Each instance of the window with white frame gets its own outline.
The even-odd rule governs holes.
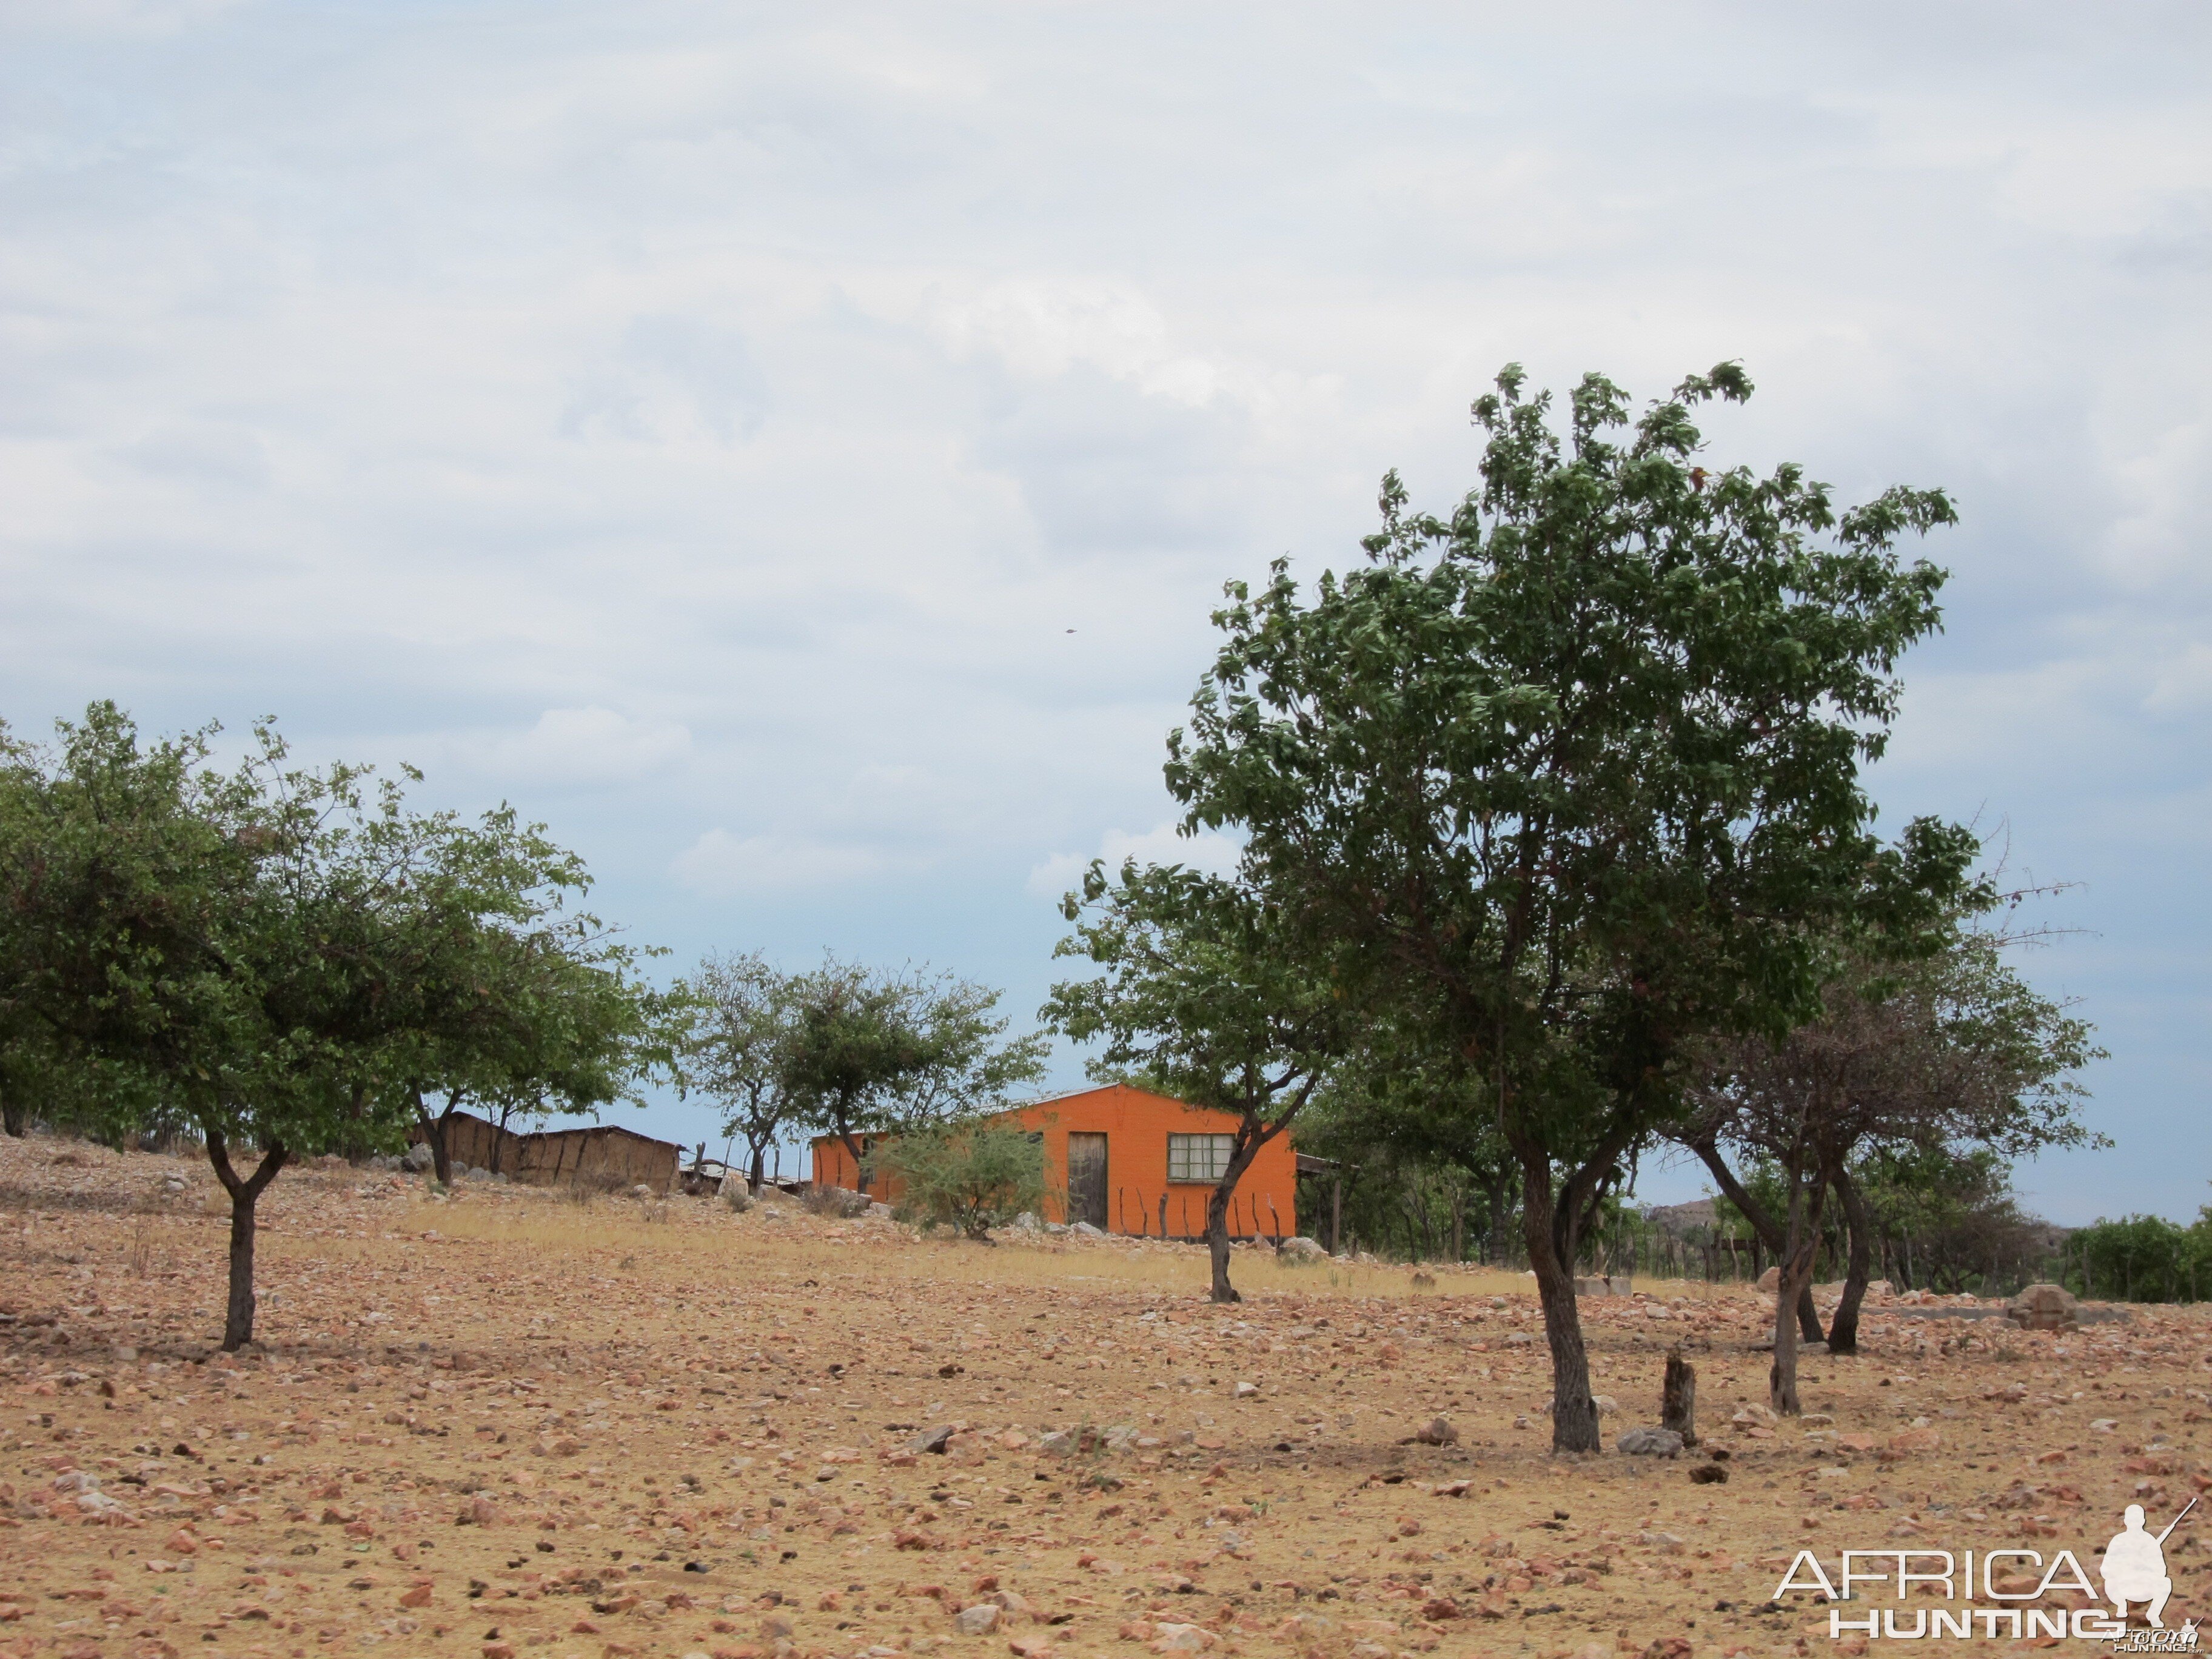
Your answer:
[[[1177,1134],[1168,1135],[1168,1177],[1170,1182],[1218,1182],[1227,1172],[1234,1142],[1233,1134]]]

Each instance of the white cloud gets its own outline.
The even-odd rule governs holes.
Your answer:
[[[2158,714],[2187,713],[2212,705],[2212,643],[2201,641],[2190,643],[2177,654],[2157,665],[2154,684],[2143,704],[2146,708]]]
[[[560,787],[586,787],[635,782],[678,766],[691,756],[691,733],[681,724],[634,720],[600,706],[546,709],[532,726],[520,732],[481,731],[458,732],[430,739],[425,769],[442,760],[490,779]]]
[[[874,849],[828,844],[777,836],[737,836],[719,827],[702,835],[672,861],[672,872],[688,887],[712,896],[751,896],[835,888],[866,883],[890,871],[894,861]]]
[[[1234,872],[1239,856],[1238,844],[1229,836],[1206,830],[1189,838],[1180,835],[1172,821],[1139,835],[1115,829],[1103,834],[1096,854],[1058,854],[1033,866],[1025,886],[1030,893],[1056,899],[1080,884],[1083,875],[1094,857],[1103,861],[1109,874],[1117,872],[1125,861],[1133,859],[1141,865],[1179,865],[1206,873],[1225,875]]]
[[[1953,488],[1966,520],[1928,550],[1954,569],[1944,638],[1908,656],[1905,729],[1879,781],[1887,807],[2009,817],[2027,862],[2092,884],[2079,921],[2119,945],[2212,937],[2212,855],[2138,856],[2095,823],[2103,802],[2184,837],[2204,776],[2212,428],[2203,9],[2126,14],[2024,0],[1994,34],[1978,12],[1896,14],[1698,1],[1690,22],[1654,8],[1407,10],[1230,5],[1188,18],[997,3],[963,9],[555,8],[520,32],[483,0],[346,10],[182,0],[39,0],[0,9],[0,714],[19,730],[111,694],[159,730],[276,713],[305,751],[425,763],[445,805],[508,794],[592,860],[596,907],[652,941],[939,959],[1021,992],[1049,982],[1053,895],[1097,854],[1227,859],[1163,834],[1105,831],[1163,817],[1159,748],[1210,653],[1220,584],[1289,552],[1300,578],[1354,559],[1386,466],[1440,511],[1474,480],[1468,402],[1509,359],[1555,388],[1597,367],[1643,396],[1723,356],[1747,358],[1760,396],[1711,418],[1717,458],[1804,460],[1849,502],[1899,479]],[[2099,1093],[2212,1157],[2203,1128],[2167,1109],[2197,1036],[2179,1020],[2127,1033]],[[2163,1159],[2124,1149],[2080,1172],[2112,1205],[2191,1211]],[[744,908],[745,939],[701,890],[798,896]],[[2114,968],[2072,988],[2124,999]]]

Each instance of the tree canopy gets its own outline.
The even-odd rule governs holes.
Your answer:
[[[42,748],[9,738],[0,767],[0,971],[9,1066],[66,1065],[78,1082],[46,1102],[48,1115],[116,1133],[161,1110],[192,1123],[233,1205],[227,1348],[251,1340],[255,1204],[287,1162],[303,1155],[398,1145],[426,1073],[518,1086],[527,1070],[554,1088],[597,1089],[620,1068],[605,1053],[562,1046],[568,1014],[551,1015],[545,961],[601,973],[601,997],[635,995],[606,951],[584,948],[565,904],[588,880],[580,862],[504,807],[474,819],[408,810],[403,784],[346,764],[301,769],[265,724],[245,762],[228,772],[210,766],[212,730],[145,744],[123,712],[102,702]],[[250,1172],[233,1167],[233,1149],[260,1154]]]
[[[1799,467],[1708,469],[1696,410],[1751,393],[1741,368],[1725,363],[1632,416],[1627,395],[1603,376],[1586,376],[1569,398],[1563,434],[1515,366],[1473,410],[1486,437],[1479,483],[1446,519],[1414,512],[1395,473],[1386,477],[1365,565],[1302,591],[1283,561],[1257,592],[1235,583],[1216,618],[1223,642],[1170,748],[1166,777],[1190,827],[1240,830],[1246,877],[1293,920],[1310,959],[1336,963],[1347,994],[1380,1006],[1488,1080],[1490,1108],[1522,1172],[1524,1227],[1554,1358],[1554,1445],[1584,1450],[1598,1444],[1571,1279],[1577,1244],[1638,1144],[1678,1112],[1685,1053],[1706,1032],[1785,1030],[1818,1007],[1817,931],[1855,918],[1900,933],[1923,924],[1961,877],[1972,838],[1951,827],[1916,823],[1892,844],[1877,837],[1859,769],[1881,752],[1898,700],[1897,658],[1937,625],[1941,570],[1898,555],[1899,539],[1954,522],[1942,492],[1898,487],[1845,512]]]
[[[994,1012],[1000,994],[980,984],[922,969],[885,971],[831,961],[790,982],[788,1018],[778,1050],[779,1085],[792,1103],[793,1124],[838,1137],[866,1179],[869,1139],[957,1121],[1003,1103],[1007,1093],[1042,1077],[1048,1040],[1040,1035],[1009,1038],[1010,1019]]]
[[[1066,895],[1062,912],[1078,928],[1055,949],[1056,957],[1085,958],[1104,969],[1099,975],[1057,984],[1042,1013],[1046,1023],[1077,1041],[1103,1044],[1089,1067],[1095,1079],[1127,1079],[1190,1105],[1237,1115],[1231,1154],[1207,1200],[1207,1226],[1215,1302],[1240,1300],[1229,1279],[1229,1206],[1238,1182],[1262,1146],[1287,1131],[1344,1053],[1347,1012],[1337,989],[1308,957],[1285,947],[1283,917],[1267,896],[1248,886],[1174,865],[1142,866],[1130,860],[1110,884],[1102,863],[1093,862],[1081,892]]]

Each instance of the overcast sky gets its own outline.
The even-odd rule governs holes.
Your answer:
[[[1468,404],[1509,359],[1554,386],[1601,368],[1643,396],[1733,356],[1760,389],[1710,426],[1719,461],[1801,459],[1852,501],[1895,481],[1949,488],[1965,520],[1929,549],[1954,570],[1944,637],[1912,654],[1897,748],[1875,779],[1887,823],[1937,811],[2006,833],[2014,870],[2081,884],[2046,915],[2080,931],[2029,963],[2046,989],[2080,998],[2112,1054],[2087,1079],[2114,1149],[2023,1170],[2028,1201],[2061,1222],[2209,1200],[2212,655],[2212,15],[2199,5],[904,6],[11,0],[0,12],[0,713],[21,733],[110,695],[156,730],[276,713],[305,750],[423,766],[440,804],[514,800],[589,857],[602,910],[686,962],[708,947],[931,963],[1000,984],[1025,1023],[1054,975],[1054,894],[1090,855],[1171,849],[1162,744],[1206,660],[1218,586],[1286,552],[1308,575],[1354,559],[1387,466],[1439,508],[1474,479]],[[672,1106],[621,1121],[696,1139],[705,1115]],[[1681,1170],[1644,1180],[1658,1199],[1700,1191]]]

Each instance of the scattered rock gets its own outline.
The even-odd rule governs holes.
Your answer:
[[[1310,1264],[1327,1260],[1328,1254],[1315,1239],[1304,1237],[1295,1237],[1283,1241],[1277,1252],[1279,1260],[1294,1264]]]
[[[2079,1328],[2080,1311],[2076,1299],[2061,1285],[2049,1283],[2036,1283],[2023,1288],[2007,1307],[2007,1316],[2025,1330],[2071,1332]]]
[[[1190,1653],[1201,1652],[1212,1646],[1218,1639],[1213,1632],[1196,1624],[1162,1622],[1155,1625],[1156,1638],[1149,1644],[1152,1651],[1161,1653]]]
[[[1624,1455],[1674,1458],[1680,1455],[1685,1446],[1684,1437],[1674,1430],[1656,1427],[1638,1427],[1629,1431],[1620,1437],[1615,1449]]]
[[[981,1602],[961,1610],[956,1616],[955,1625],[961,1634],[972,1636],[988,1634],[999,1627],[1003,1610],[994,1602]]]

